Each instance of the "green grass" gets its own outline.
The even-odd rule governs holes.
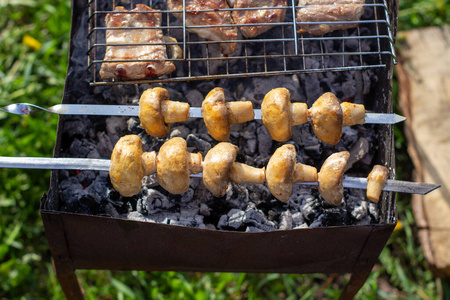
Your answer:
[[[67,57],[70,23],[70,3],[66,0],[0,0],[0,54],[0,106],[15,102],[29,102],[44,106],[56,104],[61,101],[67,64]],[[336,298],[349,276],[331,277],[321,274],[309,275],[209,273],[153,272],[118,272],[92,271],[77,271],[87,299],[288,299]],[[0,299],[62,299],[63,295],[52,268],[50,254],[39,214],[39,197],[48,190],[50,173],[46,171],[0,169]],[[449,289],[449,284],[436,279],[425,264],[423,254],[415,234],[415,223],[411,211],[410,198],[401,194],[398,198],[399,216],[404,228],[394,233],[380,256],[377,265],[358,295],[359,299],[439,299],[441,289]],[[28,118],[0,113],[0,156],[51,156],[56,136],[57,116],[41,113]],[[450,6],[447,2],[438,0],[402,0],[401,5],[399,29],[406,29],[450,23]],[[411,172],[411,163],[406,151],[406,142],[399,125],[396,131],[397,172],[404,179],[409,179]]]

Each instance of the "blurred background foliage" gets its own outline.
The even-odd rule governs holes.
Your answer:
[[[67,63],[70,27],[70,0],[0,0],[0,88],[0,107],[15,102],[28,102],[46,107],[61,102]],[[86,270],[76,271],[88,299],[303,299],[337,298],[348,277],[318,274],[310,275],[266,274],[153,272],[119,272]],[[0,169],[0,299],[60,299],[64,297],[51,264],[51,258],[39,213],[39,198],[48,190],[50,171]],[[435,278],[424,262],[424,257],[416,236],[409,195],[398,195],[399,218],[403,227],[394,232],[380,256],[379,261],[357,297],[361,299],[439,299],[449,285]],[[57,116],[45,113],[25,117],[10,115],[0,112],[0,156],[51,156],[56,136]],[[400,0],[399,29],[404,30],[450,23],[450,4],[444,0]],[[395,129],[398,177],[407,180],[411,178],[412,164],[406,151],[407,144],[400,125]],[[396,98],[397,85],[394,79],[394,102]]]

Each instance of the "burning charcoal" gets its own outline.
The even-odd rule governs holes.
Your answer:
[[[106,119],[106,131],[113,144],[117,142],[120,137],[124,135],[126,130],[127,130],[127,123],[126,118],[121,117],[117,116],[113,116]]]
[[[208,206],[206,204],[202,203],[200,205],[199,212],[201,215],[206,216],[210,216],[211,214],[210,215],[210,210]]]
[[[60,187],[59,185],[60,191],[60,195],[61,199],[65,205],[65,210],[70,211],[76,211],[76,209],[79,205],[78,201],[86,194],[82,186],[79,182],[77,178],[73,177],[69,177],[69,178],[61,182]]]
[[[367,216],[363,218],[356,223],[359,225],[367,225],[371,224],[371,220],[370,216]]]
[[[126,217],[128,219],[138,221],[145,221],[146,218],[140,213],[136,211],[131,211],[133,212],[129,212]]]
[[[104,132],[99,132],[97,133],[98,141],[97,147],[96,149],[101,156],[102,157],[111,157],[112,151],[114,146],[109,136]]]
[[[350,211],[351,215],[357,220],[360,220],[364,218],[368,215],[368,202],[366,201],[360,201],[359,205],[355,202],[352,203]]]
[[[244,148],[244,152],[248,155],[254,155],[256,151],[257,145],[257,140],[255,139],[251,139],[247,140],[247,143]]]
[[[337,150],[340,151],[346,151],[357,141],[358,137],[358,131],[352,127],[346,126],[347,127],[343,127],[342,131],[343,133],[342,137],[341,142],[340,144],[344,146],[343,147],[342,150],[340,149]]]
[[[269,134],[265,128],[265,127],[262,126],[257,129],[257,135],[258,147],[259,153],[263,156],[269,156],[271,152],[273,141]]]
[[[242,226],[245,213],[243,210],[237,209],[232,209],[228,212],[227,217],[228,215],[228,226],[233,228],[236,229],[237,229]]]
[[[190,131],[186,126],[180,125],[182,126],[173,127],[170,134],[170,138],[177,137],[181,137],[184,139],[186,139]]]
[[[258,205],[259,203],[266,202],[273,198],[273,197],[268,189],[265,185],[261,185],[249,184],[250,185],[246,185],[249,195],[249,197],[252,201],[253,202]]]
[[[369,151],[369,143],[367,139],[362,137],[358,139],[358,140],[353,146],[350,151],[350,157],[348,165],[348,169],[352,168],[353,164],[359,161],[364,158]]]
[[[137,211],[141,213],[146,213],[144,212],[153,213],[162,210],[172,208],[174,205],[167,197],[158,191],[153,189],[148,189],[146,194],[143,199],[139,199],[137,205]]]
[[[194,194],[194,190],[191,188],[189,188],[187,192],[183,193],[181,196],[180,201],[184,203],[189,202],[193,199]]]
[[[76,176],[76,177],[81,185],[82,184],[84,186],[89,186],[95,179],[97,175],[95,171],[82,170],[84,171],[80,171]]]
[[[93,125],[90,120],[86,117],[85,117],[80,120],[81,119],[68,120],[64,123],[64,127],[63,132],[67,134],[69,138],[77,137],[81,137],[85,136],[88,131],[93,127]]]
[[[263,230],[264,231],[271,231],[276,229],[275,226],[276,226],[274,222],[267,220],[267,219],[264,214],[261,210],[257,209],[253,203],[249,203],[245,212],[244,218],[243,222],[247,225],[251,225]]]
[[[253,226],[248,226],[245,231],[246,232],[264,232],[264,230],[258,228]]]
[[[317,218],[317,217],[322,211],[321,201],[317,198],[311,196],[305,199],[304,200],[303,204],[300,208],[301,213],[302,212],[303,216],[307,221],[311,221]]]
[[[239,133],[244,139],[255,139],[256,137],[255,132],[257,127],[255,122],[249,122],[248,125],[243,128]]]
[[[95,178],[95,180],[86,189],[86,193],[90,195],[99,205],[103,198],[104,199],[108,198],[108,192],[107,187],[108,177],[104,175],[100,175]]]
[[[202,152],[203,155],[207,155],[206,154],[211,148],[211,144],[203,140],[192,134],[189,134],[186,139],[187,147],[192,148],[190,147],[194,148],[194,151],[197,151]]]
[[[282,212],[280,217],[279,228],[281,230],[287,230],[292,229],[293,225],[293,219],[292,215],[290,211],[284,211],[286,212]]]
[[[370,202],[369,205],[369,213],[375,221],[378,221],[379,219],[379,212],[378,207],[376,203]]]
[[[127,122],[128,130],[130,133],[135,134],[139,133],[143,131],[143,129],[138,126],[140,126],[140,122],[138,118],[134,117],[130,118],[129,118]]]
[[[220,229],[225,229],[228,225],[228,216],[226,215],[222,215],[220,218],[218,223],[217,226]]]
[[[296,212],[292,214],[292,227],[295,228],[299,228],[301,226],[307,225],[305,221],[301,212]]]
[[[103,209],[105,214],[108,216],[115,218],[120,218],[120,214],[118,213],[116,208],[110,203],[106,203]]]
[[[144,176],[142,180],[142,184],[144,187],[151,188],[159,186],[159,182],[158,182],[156,173],[155,173],[148,176]]]
[[[186,94],[186,99],[189,104],[193,107],[201,107],[204,99],[204,97],[201,92],[195,89],[193,89]],[[209,93],[209,90],[208,91]]]
[[[146,221],[155,223],[168,224],[173,224],[170,222],[174,222],[178,221],[179,217],[179,213],[172,213],[161,211],[162,212],[158,212],[150,214],[146,216]]]
[[[73,156],[78,157],[87,157],[87,156],[96,146],[95,144],[88,142],[84,139],[83,140],[83,141],[76,138],[75,139],[69,149],[69,151]]]
[[[244,208],[249,201],[249,196],[248,191],[244,186],[230,182],[227,189],[226,194],[226,202],[231,206],[229,207],[238,208]]]

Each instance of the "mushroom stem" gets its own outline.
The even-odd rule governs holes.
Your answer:
[[[290,115],[292,119],[292,124],[293,126],[297,125],[301,125],[308,122],[308,108],[306,103],[295,102],[290,104]]]
[[[188,153],[188,157],[189,171],[190,174],[196,174],[201,173],[203,169],[202,166],[202,154],[200,153]]]
[[[317,169],[314,167],[307,165],[302,164],[297,162],[294,168],[293,178],[293,182],[314,182],[318,180],[318,176]]]
[[[228,102],[227,101],[226,106],[228,110],[228,120],[230,124],[242,123],[250,121],[254,119],[254,113],[253,106],[251,101],[231,101],[233,102]]]
[[[261,184],[263,184],[265,180],[265,168],[256,168],[242,163],[234,162],[231,167],[229,174],[229,180],[238,183]]]
[[[142,163],[144,167],[144,176],[148,176],[156,172],[157,168],[157,155],[155,151],[151,151],[153,152],[145,152],[141,155],[142,161]]]
[[[373,202],[378,203],[381,193],[387,181],[389,173],[388,169],[386,167],[379,165],[375,165],[372,170],[368,176],[367,181],[368,179],[367,192],[367,196],[369,200]]]
[[[344,102],[340,104],[343,114],[343,126],[348,126],[364,124],[365,122],[365,109],[364,105],[360,104],[356,104],[347,102]]]
[[[165,123],[167,124],[171,124],[173,123],[186,121],[189,117],[189,113],[190,105],[187,103],[175,101],[168,100],[164,100],[161,104],[161,112]]]

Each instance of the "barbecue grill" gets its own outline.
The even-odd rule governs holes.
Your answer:
[[[59,282],[69,299],[82,299],[83,295],[75,274],[75,269],[109,269],[113,270],[251,272],[306,273],[352,273],[351,279],[341,295],[342,300],[352,298],[364,283],[397,222],[395,199],[393,192],[385,192],[376,207],[379,217],[368,224],[351,225],[331,224],[327,227],[278,230],[267,232],[242,232],[205,229],[146,222],[122,218],[113,213],[91,214],[73,207],[64,202],[60,186],[62,181],[74,174],[68,172],[52,171],[49,194],[43,196],[41,202],[41,214]],[[286,20],[262,35],[254,39],[237,38],[238,50],[233,55],[222,56],[217,49],[217,42],[206,41],[187,31],[188,26],[177,21],[162,1],[144,1],[147,6],[160,9],[163,14],[162,28],[165,34],[175,36],[185,58],[172,59],[178,70],[170,75],[142,80],[102,80],[98,72],[106,50],[104,17],[122,3],[114,0],[108,1],[94,0],[88,1],[72,0],[72,23],[68,70],[62,103],[94,103],[98,97],[101,103],[110,96],[118,93],[118,101],[129,101],[143,89],[149,86],[166,86],[171,88],[182,83],[201,90],[204,85],[221,85],[236,78],[247,80],[258,77],[311,74],[340,74],[344,79],[347,72],[370,74],[376,85],[356,99],[373,112],[392,113],[392,70],[395,59],[393,47],[399,1],[378,1],[365,3],[366,11],[357,28],[330,33],[319,37],[296,32],[301,24],[295,21],[295,2],[288,2]],[[76,121],[70,116],[60,116],[54,157],[70,157],[73,141],[93,129],[86,126],[73,134],[66,129],[74,122],[94,124],[90,127],[104,127],[105,117],[85,117]],[[390,178],[394,178],[395,169],[392,125],[376,125],[363,130],[375,132],[373,162],[388,166],[391,171]],[[117,195],[110,194],[110,202],[117,201]],[[132,8],[138,1],[132,0],[127,6]],[[306,82],[311,77],[297,77]],[[362,174],[368,170],[364,169],[354,171]],[[285,76],[283,80],[290,80],[294,77]]]

